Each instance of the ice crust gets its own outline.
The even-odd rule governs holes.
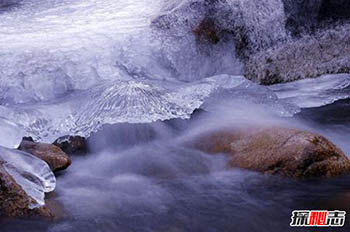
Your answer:
[[[319,107],[325,105],[330,104],[338,100],[350,98],[350,74],[335,74],[333,75],[324,75],[318,78],[306,79],[288,83],[278,84],[273,85],[268,88],[275,92],[278,97],[294,104],[302,108],[306,108]]]
[[[48,165],[44,161],[29,154],[21,151],[8,149],[0,146],[0,159],[2,164],[5,169],[31,198],[37,203],[30,204],[29,208],[34,208],[45,205],[44,197],[46,192],[50,192],[54,190],[56,185],[56,180],[54,175]]]
[[[39,141],[52,142],[59,137],[66,135],[78,135],[86,137],[100,128],[104,124],[127,123],[145,123],[176,118],[188,119],[194,110],[202,106],[208,111],[212,110],[211,106],[215,105],[223,99],[239,99],[268,106],[279,115],[290,116],[298,111],[297,107],[293,107],[289,104],[279,100],[274,93],[267,88],[253,83],[241,76],[220,75],[189,83],[184,83],[164,81],[106,81],[90,89],[69,95],[62,99],[49,102],[32,104],[18,104],[15,108],[3,106],[0,109],[0,117],[17,122],[17,127],[24,131],[23,135],[30,136]],[[20,142],[20,135],[17,141],[10,141],[9,146]]]

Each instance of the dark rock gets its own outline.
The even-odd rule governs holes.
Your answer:
[[[275,127],[273,128],[250,128],[223,130],[200,136],[195,140],[195,147],[203,151],[210,153],[224,153],[228,155],[229,159],[228,166],[242,168],[269,174],[275,174],[287,177],[297,178],[318,177],[329,177],[342,175],[350,173],[350,160],[344,155],[342,151],[324,137],[320,135],[296,129],[291,129]]]
[[[78,136],[66,136],[56,140],[53,144],[59,147],[63,151],[67,154],[71,155],[74,154],[83,154],[87,153],[88,150],[87,145],[85,138]]]
[[[45,207],[41,207],[32,209],[29,209],[29,205],[36,203],[31,197],[27,195],[21,187],[16,182],[6,171],[2,165],[0,160],[0,216],[16,217],[39,216],[43,217],[52,218],[53,216],[49,208]]]
[[[319,32],[313,35],[305,36],[303,38],[283,44],[250,56],[250,58],[246,63],[245,72],[245,76],[249,79],[262,84],[271,84],[287,82],[307,78],[317,77],[324,74],[329,74],[346,73],[350,72],[350,32],[350,23],[331,29]]]
[[[323,0],[321,6],[319,10],[318,18],[320,21],[327,20],[346,20],[350,19],[350,1],[348,0]]]
[[[23,140],[20,145],[19,149],[23,151],[27,152],[43,160],[50,166],[51,170],[56,171],[63,170],[67,168],[71,164],[71,160],[69,156],[65,153],[58,147],[54,145],[51,144],[37,143],[26,140]]]
[[[299,36],[302,34],[312,32],[316,30],[319,26],[318,16],[323,0],[282,0],[284,4],[285,13],[286,17],[286,28],[295,36]]]
[[[196,37],[199,41],[203,41],[203,40],[211,43],[216,44],[220,41],[219,35],[218,34],[219,30],[214,23],[212,19],[208,18],[207,18],[202,21],[201,22],[198,26],[193,29],[193,33],[197,36]]]
[[[350,19],[350,1],[346,0],[282,0],[284,4],[285,12],[287,20],[286,21],[286,27],[291,31],[294,36],[298,36],[302,35],[306,33],[312,33],[316,31],[320,28],[327,27],[331,24],[342,21]]]

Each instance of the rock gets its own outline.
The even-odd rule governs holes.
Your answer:
[[[332,24],[336,22],[345,20],[350,19],[350,1],[346,0],[297,0],[282,0],[284,5],[286,17],[286,26],[291,32],[295,36],[299,36],[306,33],[315,32],[318,28],[328,27]]]
[[[259,83],[267,85],[271,84],[287,82],[307,78],[317,77],[324,74],[329,74],[346,73],[350,72],[350,34],[348,33],[350,29],[350,23],[331,29],[319,32],[313,35],[306,36],[300,39],[286,43],[252,55],[246,63],[245,72],[245,76],[249,79]]]
[[[45,202],[45,207],[50,210],[51,214],[53,215],[54,219],[60,219],[66,217],[68,214],[62,203],[57,200],[57,196],[55,196],[55,192],[51,192],[46,195]]]
[[[225,153],[229,156],[228,167],[237,167],[269,174],[275,174],[287,177],[297,178],[318,177],[328,177],[337,176],[350,173],[350,160],[344,155],[342,151],[324,137],[313,133],[296,129],[274,127],[272,128],[246,128],[242,129],[223,130],[200,136],[194,142],[196,148],[209,153]]]
[[[243,59],[247,58],[251,54],[272,46],[282,41],[286,40],[287,36],[285,29],[285,21],[284,8],[281,0],[270,0],[266,1],[256,0],[230,0],[226,1],[214,0],[206,0],[202,1],[194,0],[175,2],[174,4],[168,4],[162,15],[153,20],[152,25],[156,28],[169,32],[170,31],[178,36],[182,36],[188,32],[193,32],[199,42],[206,41],[215,44],[223,40],[228,40],[227,37],[233,38],[237,56]]]
[[[323,0],[282,0],[284,5],[285,12],[286,18],[286,28],[291,32],[293,36],[299,36],[302,34],[311,32],[316,30],[319,26],[318,16]]]
[[[50,166],[51,170],[56,171],[63,170],[70,166],[71,162],[71,158],[58,147],[54,145],[50,144],[38,143],[26,140],[23,140],[20,145],[19,149],[23,151],[27,152],[43,160]]]
[[[200,24],[193,29],[193,33],[196,35],[196,39],[200,42],[206,41],[212,43],[212,44],[216,44],[220,41],[219,34],[219,30],[212,19],[208,18],[201,20]]]
[[[78,136],[66,136],[58,139],[53,143],[54,145],[59,147],[65,153],[70,155],[79,153],[80,154],[88,153],[87,152],[87,146],[85,138]]]
[[[323,0],[321,6],[319,10],[318,18],[320,21],[327,20],[346,20],[350,19],[350,1],[348,0],[335,0],[337,1],[331,0]]]
[[[54,217],[51,212],[47,207],[43,206],[38,208],[31,209],[28,207],[36,202],[24,192],[24,191],[8,173],[2,165],[0,160],[0,216],[17,217],[36,216],[40,216],[50,218]]]

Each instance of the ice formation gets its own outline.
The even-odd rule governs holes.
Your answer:
[[[31,136],[35,139],[47,142],[52,142],[59,137],[66,135],[72,135],[89,136],[91,132],[97,131],[102,124],[126,123],[147,123],[159,120],[166,120],[174,118],[188,119],[193,111],[201,106],[210,111],[217,101],[232,99],[239,99],[265,105],[280,115],[289,116],[294,114],[298,109],[278,99],[274,93],[267,88],[253,83],[240,76],[219,75],[190,83],[184,83],[165,81],[106,81],[90,89],[70,95],[59,101],[31,104],[24,104],[18,105],[14,108],[3,106],[0,110],[0,117],[15,121],[20,129],[25,132],[21,135]],[[10,141],[15,144],[20,142],[21,136],[18,136],[17,141]]]
[[[350,98],[350,74],[336,74],[334,75],[326,75],[316,78],[300,80],[298,81],[287,83],[273,85],[268,88],[275,92],[279,99],[283,99],[287,101],[297,105],[302,108],[306,108],[317,107],[325,105],[330,104],[338,100]]]
[[[48,165],[43,161],[27,153],[15,150],[8,149],[0,146],[0,158],[1,162],[5,169],[31,198],[37,202],[29,206],[29,208],[35,208],[41,206],[45,204],[44,198],[46,192],[50,192],[54,190],[56,185],[56,180],[54,175]]]

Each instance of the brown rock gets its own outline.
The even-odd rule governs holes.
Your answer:
[[[0,216],[16,217],[39,216],[43,217],[52,218],[53,216],[50,210],[45,207],[41,207],[33,209],[29,209],[29,205],[36,203],[31,197],[27,195],[21,187],[16,182],[6,171],[2,165],[0,160]]]
[[[291,129],[275,127],[273,128],[249,128],[241,129],[223,130],[202,136],[196,139],[195,147],[209,153],[226,153],[229,158],[228,167],[237,167],[257,171],[268,174],[277,174],[283,176],[297,178],[330,176],[337,176],[350,173],[350,160],[344,155],[342,151],[324,137],[313,133],[296,129]]]
[[[217,44],[220,40],[220,39],[218,36],[218,30],[213,20],[205,18],[197,27],[196,27],[192,30],[196,37],[199,42],[205,42],[203,41],[209,42],[213,44]]]
[[[49,209],[52,214],[54,215],[54,219],[60,219],[65,217],[66,215],[67,217],[67,212],[62,203],[58,201],[56,196],[55,192],[51,192],[45,195],[45,207]]]
[[[71,162],[71,158],[58,147],[54,145],[51,144],[37,143],[31,141],[25,140],[23,140],[20,145],[19,149],[23,151],[27,152],[43,160],[50,166],[51,170],[56,171],[63,170],[70,166]]]

